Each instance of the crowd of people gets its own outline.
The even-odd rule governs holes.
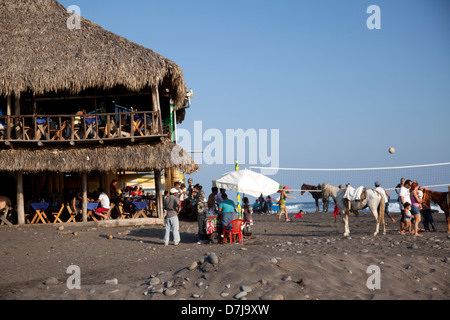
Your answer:
[[[211,187],[211,192],[207,199],[201,185],[197,184],[194,185],[192,179],[188,179],[188,187],[181,181],[175,182],[173,188],[165,192],[164,197],[164,203],[163,207],[166,212],[165,223],[166,228],[163,240],[165,245],[169,244],[171,230],[172,232],[174,245],[180,245],[179,222],[179,216],[188,218],[191,217],[196,217],[200,210],[199,203],[206,204],[201,211],[212,215],[216,215],[221,222],[222,227],[226,228],[230,228],[229,223],[234,220],[241,219],[250,225],[254,224],[253,223],[252,215],[255,207],[250,205],[248,197],[244,197],[242,201],[242,212],[238,212],[235,202],[229,199],[225,189],[220,189],[216,187]]]
[[[182,181],[175,182],[173,187],[168,191],[164,191],[163,206],[166,213],[165,218],[165,234],[163,240],[166,247],[169,243],[171,230],[172,232],[174,245],[179,245],[181,240],[179,232],[179,215],[186,217],[189,217],[195,215],[195,211],[199,202],[206,202],[205,194],[203,191],[203,187],[199,184],[193,184],[193,180],[189,178],[187,187]]]
[[[432,215],[433,211],[431,207],[430,199],[424,199],[423,194],[426,189],[419,185],[417,181],[407,180],[403,177],[400,182],[394,189],[397,195],[401,213],[400,224],[400,234],[409,234],[417,236],[421,236],[420,232],[429,231],[436,232],[436,226]],[[271,212],[272,200],[270,196],[265,198],[261,195],[253,205],[253,212],[258,213],[266,213]],[[380,181],[375,182],[375,190],[384,195],[385,201],[385,213],[391,219],[392,223],[396,223],[395,219],[392,215],[389,208],[389,204],[391,200],[391,195],[382,187]],[[279,204],[278,218],[280,222],[284,212],[286,221],[290,221],[286,208],[286,198],[296,198],[288,196],[283,189],[277,203]],[[334,211],[335,223],[340,213],[338,207],[335,204]],[[351,187],[349,184],[345,185],[339,185],[339,189],[345,189]],[[299,218],[303,217],[303,209],[294,217]],[[418,225],[422,222],[423,228]]]
[[[403,177],[400,182],[396,187],[396,192],[398,192],[398,198],[402,215],[400,222],[400,234],[411,234],[417,236],[422,236],[419,232],[428,231],[436,231],[436,227],[432,215],[430,200],[424,201],[423,193],[425,189],[419,185],[417,181],[405,180]],[[418,226],[422,220],[423,225],[423,229]]]
[[[430,231],[437,232],[432,213],[430,199],[425,200],[423,196],[426,189],[419,185],[417,181],[407,180],[402,177],[400,182],[394,189],[397,195],[401,213],[400,224],[400,234],[409,234],[417,236],[423,236],[418,232]],[[385,196],[385,212],[394,224],[396,222],[389,209],[389,204],[392,196],[382,187],[380,182],[375,182],[375,187],[377,191]],[[340,213],[337,205],[335,205],[334,212],[335,222],[337,221],[337,217]],[[349,188],[349,183],[345,187],[340,184],[339,189]],[[423,228],[418,227],[421,221],[423,225]]]

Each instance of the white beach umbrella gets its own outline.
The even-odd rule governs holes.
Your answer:
[[[214,186],[228,190],[235,190],[247,195],[259,197],[262,193],[264,197],[278,192],[280,185],[279,183],[259,173],[246,169],[242,170],[229,172],[223,175],[217,179],[212,181]]]

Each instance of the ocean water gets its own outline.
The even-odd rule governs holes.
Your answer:
[[[316,212],[316,207],[315,202],[287,202],[286,207],[289,213],[298,213],[301,209],[305,212]],[[400,213],[400,204],[396,201],[391,201],[389,204],[389,212]],[[444,213],[443,212],[438,205],[432,205],[432,210],[436,210],[440,213]],[[334,211],[334,202],[330,201],[329,209],[328,209],[330,213]],[[322,203],[323,202],[319,201],[319,206],[321,212],[322,210]],[[360,212],[369,212],[368,208]],[[279,210],[276,206],[274,209]]]

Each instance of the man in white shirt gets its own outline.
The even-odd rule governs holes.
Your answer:
[[[102,188],[100,188],[99,191],[100,194],[97,201],[96,202],[100,203],[100,208],[99,208],[95,210],[95,214],[99,215],[100,216],[105,220],[108,219],[107,215],[105,214],[104,213],[109,211],[110,207],[110,202],[109,198]]]
[[[407,203],[411,204],[410,194],[410,190],[409,190],[412,184],[412,181],[408,179],[400,189],[399,196],[400,207],[402,215],[400,222],[400,227],[402,232],[406,226],[406,225],[404,221],[405,217],[404,216],[404,204]]]
[[[225,189],[221,188],[219,194],[218,192],[215,196],[215,201],[217,204],[219,206],[223,200],[222,197],[222,193],[223,195],[226,191]]]
[[[397,222],[395,220],[390,213],[389,208],[390,194],[383,188],[381,186],[380,182],[376,181],[378,182],[375,182],[376,191],[380,192],[379,193],[384,195],[385,201],[385,212],[391,219],[393,223]]]

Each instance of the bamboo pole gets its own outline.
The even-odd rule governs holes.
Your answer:
[[[18,224],[20,225],[24,225],[25,223],[25,213],[24,204],[23,183],[23,173],[21,172],[17,172],[16,175],[16,179],[17,199],[17,204]]]
[[[15,115],[17,116],[21,115],[20,98],[21,97],[17,96],[15,98]],[[15,128],[15,138],[18,139],[20,138],[20,129],[18,120],[16,120],[14,124]]]
[[[163,203],[162,191],[161,176],[161,172],[160,170],[156,170],[154,171],[155,183],[156,203],[156,208],[157,216],[158,218],[162,218],[164,217],[163,210]]]

